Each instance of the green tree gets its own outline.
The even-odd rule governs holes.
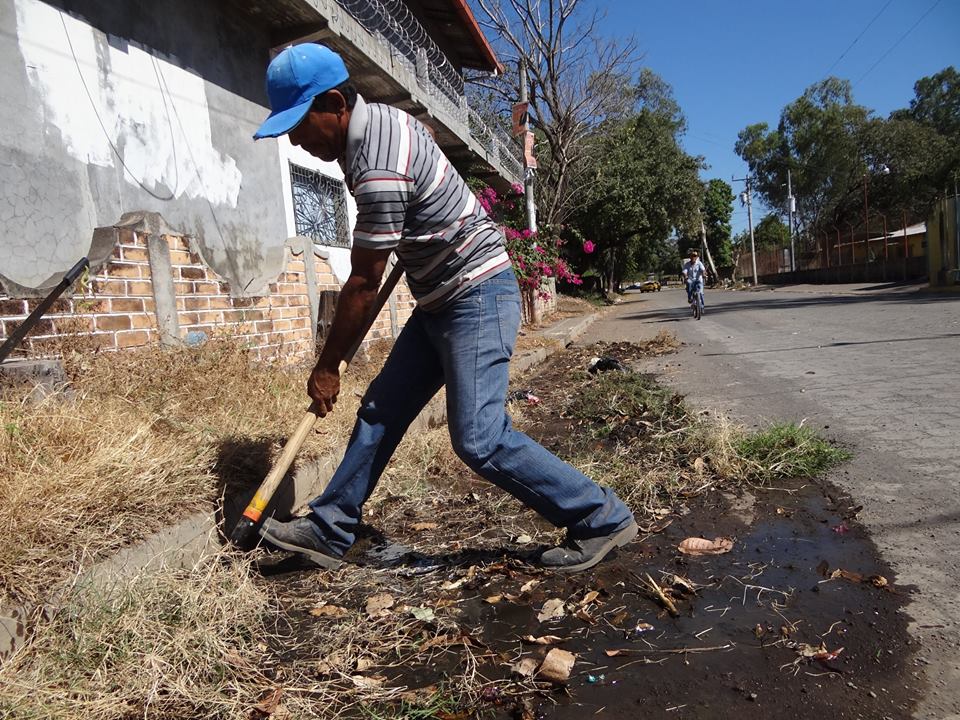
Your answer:
[[[777,216],[771,213],[762,218],[758,224],[754,227],[754,244],[758,249],[762,248],[766,249],[780,247],[785,247],[789,245],[790,238],[788,226]],[[749,250],[749,236],[747,236],[747,245]]]
[[[841,221],[842,211],[857,192],[868,169],[861,148],[862,133],[870,117],[869,109],[853,103],[850,81],[830,77],[809,87],[801,97],[783,108],[777,130],[771,131],[765,123],[751,125],[740,132],[735,147],[737,154],[746,161],[755,180],[755,189],[766,205],[772,208],[785,208],[787,201],[787,169],[791,170],[794,195],[797,199],[797,220],[800,228],[810,228],[825,223]]]
[[[636,272],[655,270],[663,263],[663,243],[679,227],[692,227],[702,198],[703,188],[697,176],[703,161],[686,153],[678,142],[685,126],[685,121],[668,85],[650,71],[644,71],[636,89],[641,108],[630,117],[605,123],[596,132],[593,141],[604,148],[590,168],[593,182],[586,190],[584,209],[574,219],[586,238],[596,240],[598,250],[591,261],[602,277],[606,288],[611,289]]]
[[[733,210],[732,203],[735,197],[730,185],[721,179],[714,178],[707,182],[704,189],[703,212],[703,220],[706,233],[706,240],[714,262],[719,272],[723,269],[728,269],[732,266],[733,258],[731,242],[731,219]]]
[[[891,115],[891,119],[911,119],[935,130],[940,134],[949,137],[957,137],[960,133],[960,73],[952,65],[931,76],[922,78],[914,84],[915,97],[910,103],[909,109],[894,111]]]

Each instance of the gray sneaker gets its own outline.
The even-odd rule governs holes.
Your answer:
[[[623,546],[632,541],[638,535],[638,526],[632,518],[627,526],[610,534],[588,539],[572,539],[568,537],[563,545],[545,551],[541,556],[541,565],[548,569],[552,569],[565,572],[573,572],[591,568],[605,558],[608,553],[615,548]]]
[[[299,518],[286,522],[280,522],[268,517],[259,529],[259,534],[272,545],[284,550],[300,554],[304,556],[320,567],[331,570],[337,569],[341,563],[341,558],[319,538],[316,525],[308,518]]]

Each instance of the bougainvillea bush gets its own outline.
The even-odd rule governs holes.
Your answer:
[[[516,184],[505,194],[501,195],[487,185],[475,189],[479,201],[489,215],[503,227],[506,240],[506,248],[514,267],[524,300],[524,317],[527,322],[534,320],[534,310],[536,298],[549,299],[549,292],[545,289],[547,280],[552,277],[573,285],[581,285],[582,279],[572,269],[562,253],[565,242],[560,235],[549,228],[541,228],[536,233],[526,228],[525,210],[522,185]],[[583,252],[590,253],[595,249],[594,243],[587,241],[583,243]]]

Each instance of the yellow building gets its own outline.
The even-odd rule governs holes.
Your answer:
[[[956,195],[938,201],[927,223],[927,240],[928,274],[931,287],[960,287],[960,202]]]

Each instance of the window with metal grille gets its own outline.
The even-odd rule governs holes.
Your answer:
[[[290,162],[291,183],[296,230],[297,234],[313,239],[316,244],[331,247],[350,247],[345,190],[343,182],[294,164]]]

